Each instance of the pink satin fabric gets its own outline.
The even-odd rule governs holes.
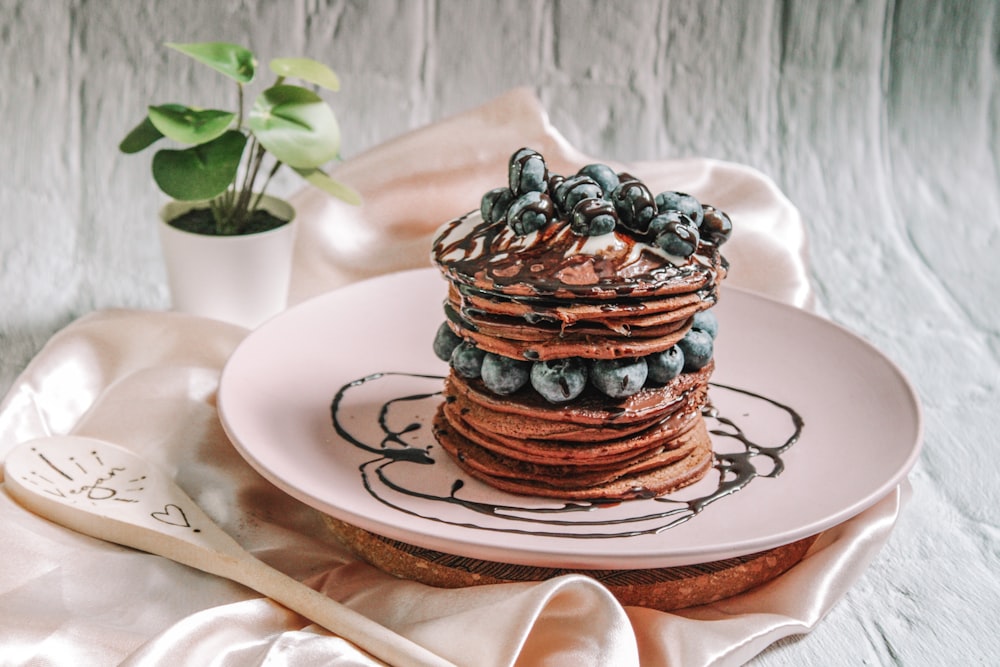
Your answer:
[[[256,556],[460,665],[725,665],[742,663],[781,637],[810,631],[862,573],[890,534],[906,492],[900,488],[859,516],[823,534],[800,564],[773,582],[733,599],[672,614],[621,606],[602,586],[577,574],[544,582],[443,590],[393,578],[355,559],[326,532],[320,514],[272,487],[242,460],[222,432],[214,405],[220,367],[247,332],[236,326],[177,313],[113,310],[87,315],[54,336],[19,378],[0,406],[0,457],[19,442],[52,434],[73,433],[106,439],[130,447],[162,466],[213,519]],[[377,665],[349,644],[246,588],[168,561],[73,533],[25,511],[5,493],[0,494],[0,655],[9,664],[138,665]],[[336,176],[360,189],[366,204],[356,210],[309,189],[292,199],[302,222],[290,300],[294,303],[363,277],[428,264],[430,235],[440,223],[477,206],[480,194],[504,179],[506,157],[523,144],[541,150],[556,171],[569,172],[593,160],[572,148],[548,123],[543,109],[528,91],[517,90],[485,106],[400,137],[340,165]],[[654,187],[686,190],[732,214],[737,230],[725,250],[734,267],[728,281],[804,308],[814,304],[805,269],[805,238],[799,214],[772,182],[749,168],[708,159],[618,164]]]

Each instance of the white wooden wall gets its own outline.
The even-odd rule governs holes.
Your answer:
[[[1000,112],[1000,5],[992,0],[797,0],[608,0],[0,0],[0,394],[54,331],[96,307],[165,307],[168,298],[151,216],[161,200],[149,178],[148,157],[119,156],[116,145],[151,100],[222,104],[230,91],[214,76],[162,47],[162,42],[223,40],[245,43],[263,56],[306,55],[328,62],[344,82],[334,104],[344,131],[345,158],[420,125],[478,105],[517,85],[533,87],[566,138],[588,154],[623,160],[702,155],[747,163],[772,176],[803,212],[811,242],[813,277],[824,308],[834,319],[864,334],[899,362],[920,388],[928,413],[928,458],[944,466],[973,439],[996,436],[995,410],[1000,379]],[[882,619],[887,644],[899,633],[911,635],[901,646],[883,647],[865,614],[848,603],[808,641],[831,652],[820,663],[859,664],[858,655],[879,663],[894,651],[902,661],[932,654],[936,633],[926,617]],[[996,523],[996,512],[975,502],[969,489],[948,488],[947,497],[963,518]],[[871,638],[867,650],[836,642],[845,632]],[[873,311],[866,294],[894,294]],[[906,622],[929,625],[905,631]]]

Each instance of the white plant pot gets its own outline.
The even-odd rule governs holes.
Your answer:
[[[286,201],[265,195],[261,206],[278,217],[290,221],[280,227],[261,233],[232,236],[216,236],[197,234],[175,228],[166,222],[189,210],[206,206],[205,202],[170,202],[161,209],[159,227],[173,307],[178,311],[221,320],[252,328],[284,309],[287,303],[296,230],[295,211]]]

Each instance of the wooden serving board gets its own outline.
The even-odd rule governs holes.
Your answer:
[[[758,553],[696,565],[653,569],[609,570],[568,569],[519,565],[458,556],[415,546],[375,534],[326,515],[325,521],[333,533],[357,555],[372,565],[395,576],[442,588],[455,588],[491,584],[541,581],[566,574],[575,573],[590,576],[608,588],[623,605],[644,607],[668,611],[715,602],[744,592],[779,576],[801,560],[815,540],[814,536]]]

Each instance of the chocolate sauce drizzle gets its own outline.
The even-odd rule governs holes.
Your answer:
[[[777,478],[785,468],[782,456],[799,440],[805,423],[794,409],[778,401],[741,388],[710,382],[714,392],[734,392],[758,405],[787,414],[788,430],[779,443],[754,442],[741,426],[739,418],[724,415],[711,405],[703,411],[715,444],[715,468],[718,472],[717,487],[695,498],[681,499],[678,494],[624,501],[574,501],[541,505],[504,493],[510,505],[474,499],[466,488],[466,476],[448,460],[448,455],[436,444],[429,425],[440,389],[396,396],[384,402],[377,414],[378,437],[357,437],[348,429],[344,404],[351,392],[374,382],[391,382],[400,378],[426,380],[435,387],[443,380],[441,376],[381,371],[353,381],[339,389],[330,406],[333,427],[338,435],[355,448],[376,455],[357,466],[365,491],[374,499],[405,514],[467,528],[550,537],[584,539],[617,538],[660,533],[691,520],[711,504],[739,492],[757,478]],[[445,465],[445,461],[456,471],[448,493],[423,490],[410,481],[426,475],[418,470],[399,470],[398,466],[415,464],[423,466]],[[415,416],[398,427],[391,424],[390,416],[411,403]],[[618,513],[613,519],[602,516],[601,509],[625,504],[635,512]],[[450,511],[446,518],[426,509],[439,504],[462,508],[465,512]],[[490,525],[475,522],[477,516],[488,516]],[[393,395],[392,387],[380,395]],[[736,452],[720,445],[734,445]],[[420,402],[427,403],[421,413]],[[368,425],[373,432],[377,425]]]

